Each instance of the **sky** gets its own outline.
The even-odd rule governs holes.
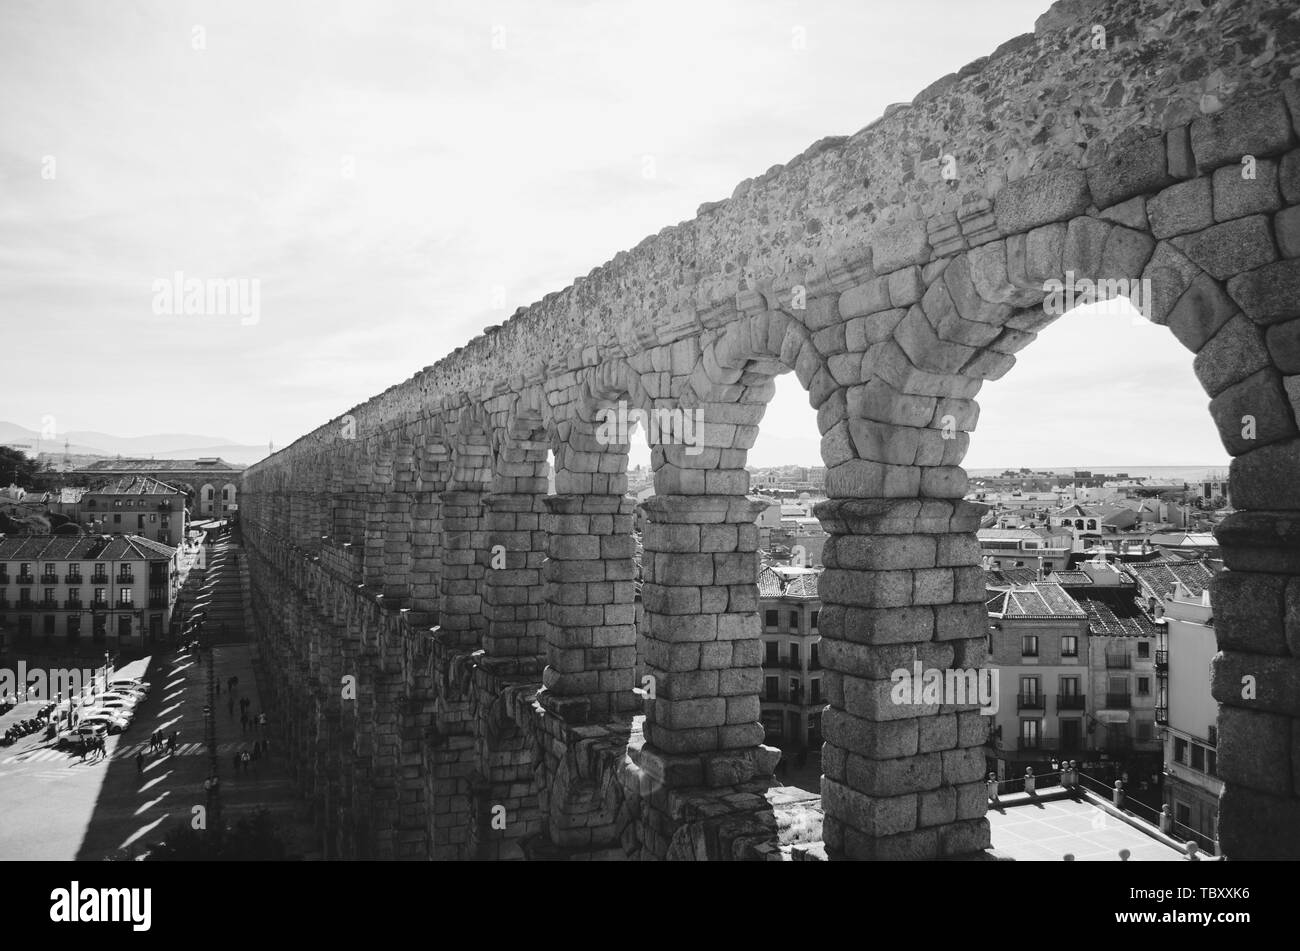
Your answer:
[[[931,82],[1028,30],[1049,0],[777,2],[383,2],[4,0],[0,19],[0,418],[38,430],[98,430],[125,436],[184,431],[279,447],[434,362],[481,331],[673,223],[826,135],[853,133]],[[1048,329],[1004,380],[987,386],[967,465],[1220,463],[1224,458],[1187,355],[1168,334],[1115,317],[1112,329],[1075,311]],[[780,379],[752,464],[817,463],[818,437],[807,399],[791,374]],[[235,282],[248,310],[198,316],[160,293],[177,276]]]

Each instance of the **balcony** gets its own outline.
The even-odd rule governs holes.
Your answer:
[[[97,601],[99,600],[90,602],[89,607],[92,612],[100,612],[109,610],[110,604],[106,601]]]
[[[114,583],[120,585],[133,585],[135,582],[135,578],[133,574],[129,573],[119,573],[115,578]]]
[[[36,602],[35,601],[36,609],[41,610],[50,610],[57,609],[59,606],[57,599],[42,599]]]
[[[1019,736],[1017,741],[1016,749],[1023,752],[1036,751],[1047,752],[1055,750],[1059,745],[1059,741],[1054,738],[1034,737]]]
[[[84,577],[78,572],[66,574],[63,580],[65,584],[78,585],[84,583]]]
[[[20,611],[28,611],[36,609],[36,602],[31,600],[30,598],[23,598],[14,604],[14,609]]]
[[[132,610],[136,608],[135,602],[130,601],[119,600],[113,603],[113,608],[116,610]]]
[[[1041,710],[1045,708],[1045,698],[1040,694],[1017,694],[1017,708],[1021,710]]]
[[[100,585],[104,585],[108,584],[109,580],[107,573],[101,572],[94,572],[91,577],[91,584]]]
[[[1085,697],[1082,695],[1059,695],[1057,698],[1057,712],[1068,711],[1081,711],[1085,709]]]
[[[1105,656],[1105,665],[1107,669],[1131,669],[1132,665],[1132,655],[1127,653],[1117,654],[1107,652]]]
[[[0,573],[0,585],[6,585],[11,583],[11,577],[6,573]]]
[[[1105,695],[1105,709],[1117,710],[1131,709],[1132,703],[1132,695],[1129,693],[1115,693],[1107,692]]]
[[[1155,708],[1154,715],[1155,722],[1160,725],[1168,725],[1168,708],[1166,704],[1158,704]]]
[[[59,576],[55,573],[43,573],[40,577],[40,583],[44,585],[59,584]]]
[[[30,574],[20,574],[17,578],[17,584],[22,585],[34,585],[36,582],[34,576]]]
[[[1168,650],[1157,650],[1155,653],[1155,666],[1158,671],[1165,671],[1168,667]]]
[[[70,610],[79,610],[83,609],[83,602],[79,599],[67,599],[64,604],[65,609]]]

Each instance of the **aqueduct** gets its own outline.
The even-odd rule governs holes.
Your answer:
[[[990,846],[983,776],[986,724],[974,707],[890,705],[888,672],[917,658],[934,667],[979,667],[985,659],[985,593],[962,463],[983,382],[1001,377],[1053,316],[1042,303],[1052,280],[1141,279],[1147,314],[1189,349],[1232,464],[1235,513],[1217,533],[1228,568],[1214,588],[1223,848],[1229,858],[1300,856],[1300,81],[1300,13],[1284,0],[1063,0],[1025,34],[936,83],[853,136],[826,139],[512,317],[406,381],[331,421],[245,472],[241,515],[252,571],[256,623],[301,790],[312,801],[328,856],[425,859],[532,857],[925,859],[973,854]],[[817,511],[827,531],[821,628],[826,700],[821,800],[773,782],[774,751],[762,746],[755,509],[745,465],[778,373],[794,371],[818,415],[829,498]],[[624,401],[632,408],[702,410],[701,452],[664,444],[653,449],[655,495],[645,505],[642,599],[634,592],[633,501],[625,495],[627,446],[596,438],[602,410]],[[548,451],[555,455],[555,494],[545,481]]]

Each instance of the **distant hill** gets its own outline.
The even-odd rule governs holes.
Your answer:
[[[42,439],[39,432],[7,421],[0,421],[0,444],[18,445],[32,456],[39,452],[58,459],[64,453],[64,441],[69,440],[68,452],[75,456],[181,459],[218,456],[230,462],[250,465],[268,456],[267,447],[238,444],[225,437],[195,434],[156,434],[134,437],[124,437],[93,431],[69,431],[60,433],[53,439]]]

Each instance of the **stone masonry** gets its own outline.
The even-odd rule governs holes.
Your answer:
[[[1229,454],[1237,513],[1218,532],[1228,569],[1213,588],[1219,647],[1211,688],[1220,705],[1221,847],[1230,858],[1300,856],[1300,42],[1300,12],[1281,0],[1063,0],[1025,34],[941,80],[853,136],[828,138],[514,316],[432,366],[323,426],[245,472],[241,516],[252,571],[255,615],[300,791],[312,803],[327,856],[345,858],[929,859],[974,854],[990,846],[982,773],[986,722],[973,707],[892,705],[889,672],[903,665],[973,668],[986,662],[983,584],[962,460],[979,415],[975,399],[1058,314],[1056,291],[1124,293],[1187,347]],[[755,511],[745,464],[779,373],[794,371],[818,416],[829,498],[817,511],[828,532],[821,627],[826,700],[821,800],[773,783],[776,752],[762,745]],[[698,441],[654,446],[655,496],[645,504],[640,631],[636,622],[631,502],[625,497],[627,445],[599,437],[603,411],[699,412]],[[544,480],[548,452],[555,460],[555,494]]]

